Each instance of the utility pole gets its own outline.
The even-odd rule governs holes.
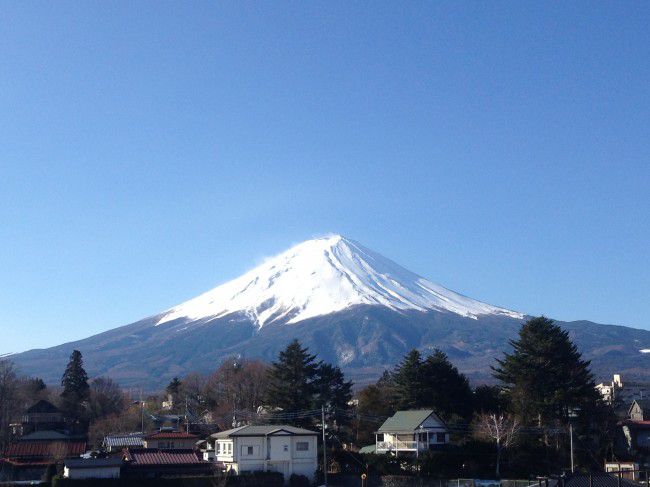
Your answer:
[[[571,472],[574,473],[574,457],[573,436],[573,429],[571,421],[569,424],[570,434],[570,445],[571,465]]]
[[[140,389],[140,395],[141,415],[141,431],[143,435],[145,434],[144,429],[144,403],[142,399],[142,389]]]
[[[324,483],[325,487],[327,487],[328,483],[327,460],[326,446],[325,425],[325,419],[324,404],[322,407],[322,430],[323,452],[323,461]]]

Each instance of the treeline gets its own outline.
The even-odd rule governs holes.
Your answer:
[[[518,338],[510,342],[512,351],[503,354],[491,369],[497,385],[483,385],[472,390],[466,377],[454,367],[443,352],[435,349],[425,357],[414,349],[391,371],[387,371],[377,382],[362,389],[358,394],[359,426],[357,440],[360,444],[374,442],[374,433],[382,419],[401,409],[431,408],[448,424],[453,442],[444,461],[440,460],[440,454],[419,458],[425,471],[427,462],[440,468],[466,469],[467,475],[473,467],[477,474],[491,470],[499,477],[503,467],[512,475],[555,473],[570,466],[568,428],[570,422],[574,427],[575,461],[580,469],[601,469],[604,459],[612,455],[616,423],[612,408],[604,403],[596,389],[589,362],[583,359],[567,332],[545,317],[530,319],[521,327]]]

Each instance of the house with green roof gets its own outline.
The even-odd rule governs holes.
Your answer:
[[[406,410],[397,412],[383,423],[376,433],[375,453],[382,454],[390,453],[395,455],[402,454],[418,454],[425,451],[439,449],[449,443],[449,431],[446,425],[432,409],[425,410]]]

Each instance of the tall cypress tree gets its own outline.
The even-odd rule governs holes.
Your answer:
[[[80,351],[74,350],[70,356],[70,359],[62,378],[61,384],[63,388],[61,395],[61,404],[63,412],[78,425],[83,428],[85,421],[85,411],[87,402],[89,398],[89,391],[88,376],[83,366],[83,359]]]
[[[549,421],[559,421],[566,424],[572,410],[588,408],[599,400],[592,375],[589,368],[590,362],[583,359],[577,348],[572,342],[567,332],[558,326],[551,320],[542,316],[528,320],[520,330],[518,339],[509,341],[514,351],[497,360],[497,366],[493,368],[494,375],[501,383],[510,400],[512,409],[526,422],[533,422],[540,425]]]
[[[307,347],[303,348],[298,340],[294,340],[284,350],[279,353],[278,360],[272,363],[268,376],[267,402],[269,406],[281,409],[283,414],[300,412],[312,408],[316,386],[315,382],[319,365],[315,361],[315,355],[309,354]],[[309,421],[298,418],[296,422],[305,424]]]

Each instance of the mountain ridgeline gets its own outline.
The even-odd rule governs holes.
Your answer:
[[[78,349],[83,352],[89,376],[108,375],[126,386],[157,387],[186,372],[214,370],[224,358],[235,355],[271,360],[295,337],[322,359],[340,366],[358,383],[375,379],[386,369],[390,368],[410,349],[416,347],[423,351],[439,348],[469,377],[478,381],[490,380],[490,367],[516,334],[527,315],[471,299],[427,280],[353,241],[335,235],[301,243],[243,275],[195,298],[156,315],[85,339],[45,349],[29,351],[11,356],[24,373],[44,378],[48,382],[58,382],[57,372],[64,367],[72,350]],[[650,348],[650,331],[583,321],[557,322],[567,330],[586,358],[591,360],[594,374],[604,377],[616,372],[635,377],[650,377],[650,355],[640,351]]]

